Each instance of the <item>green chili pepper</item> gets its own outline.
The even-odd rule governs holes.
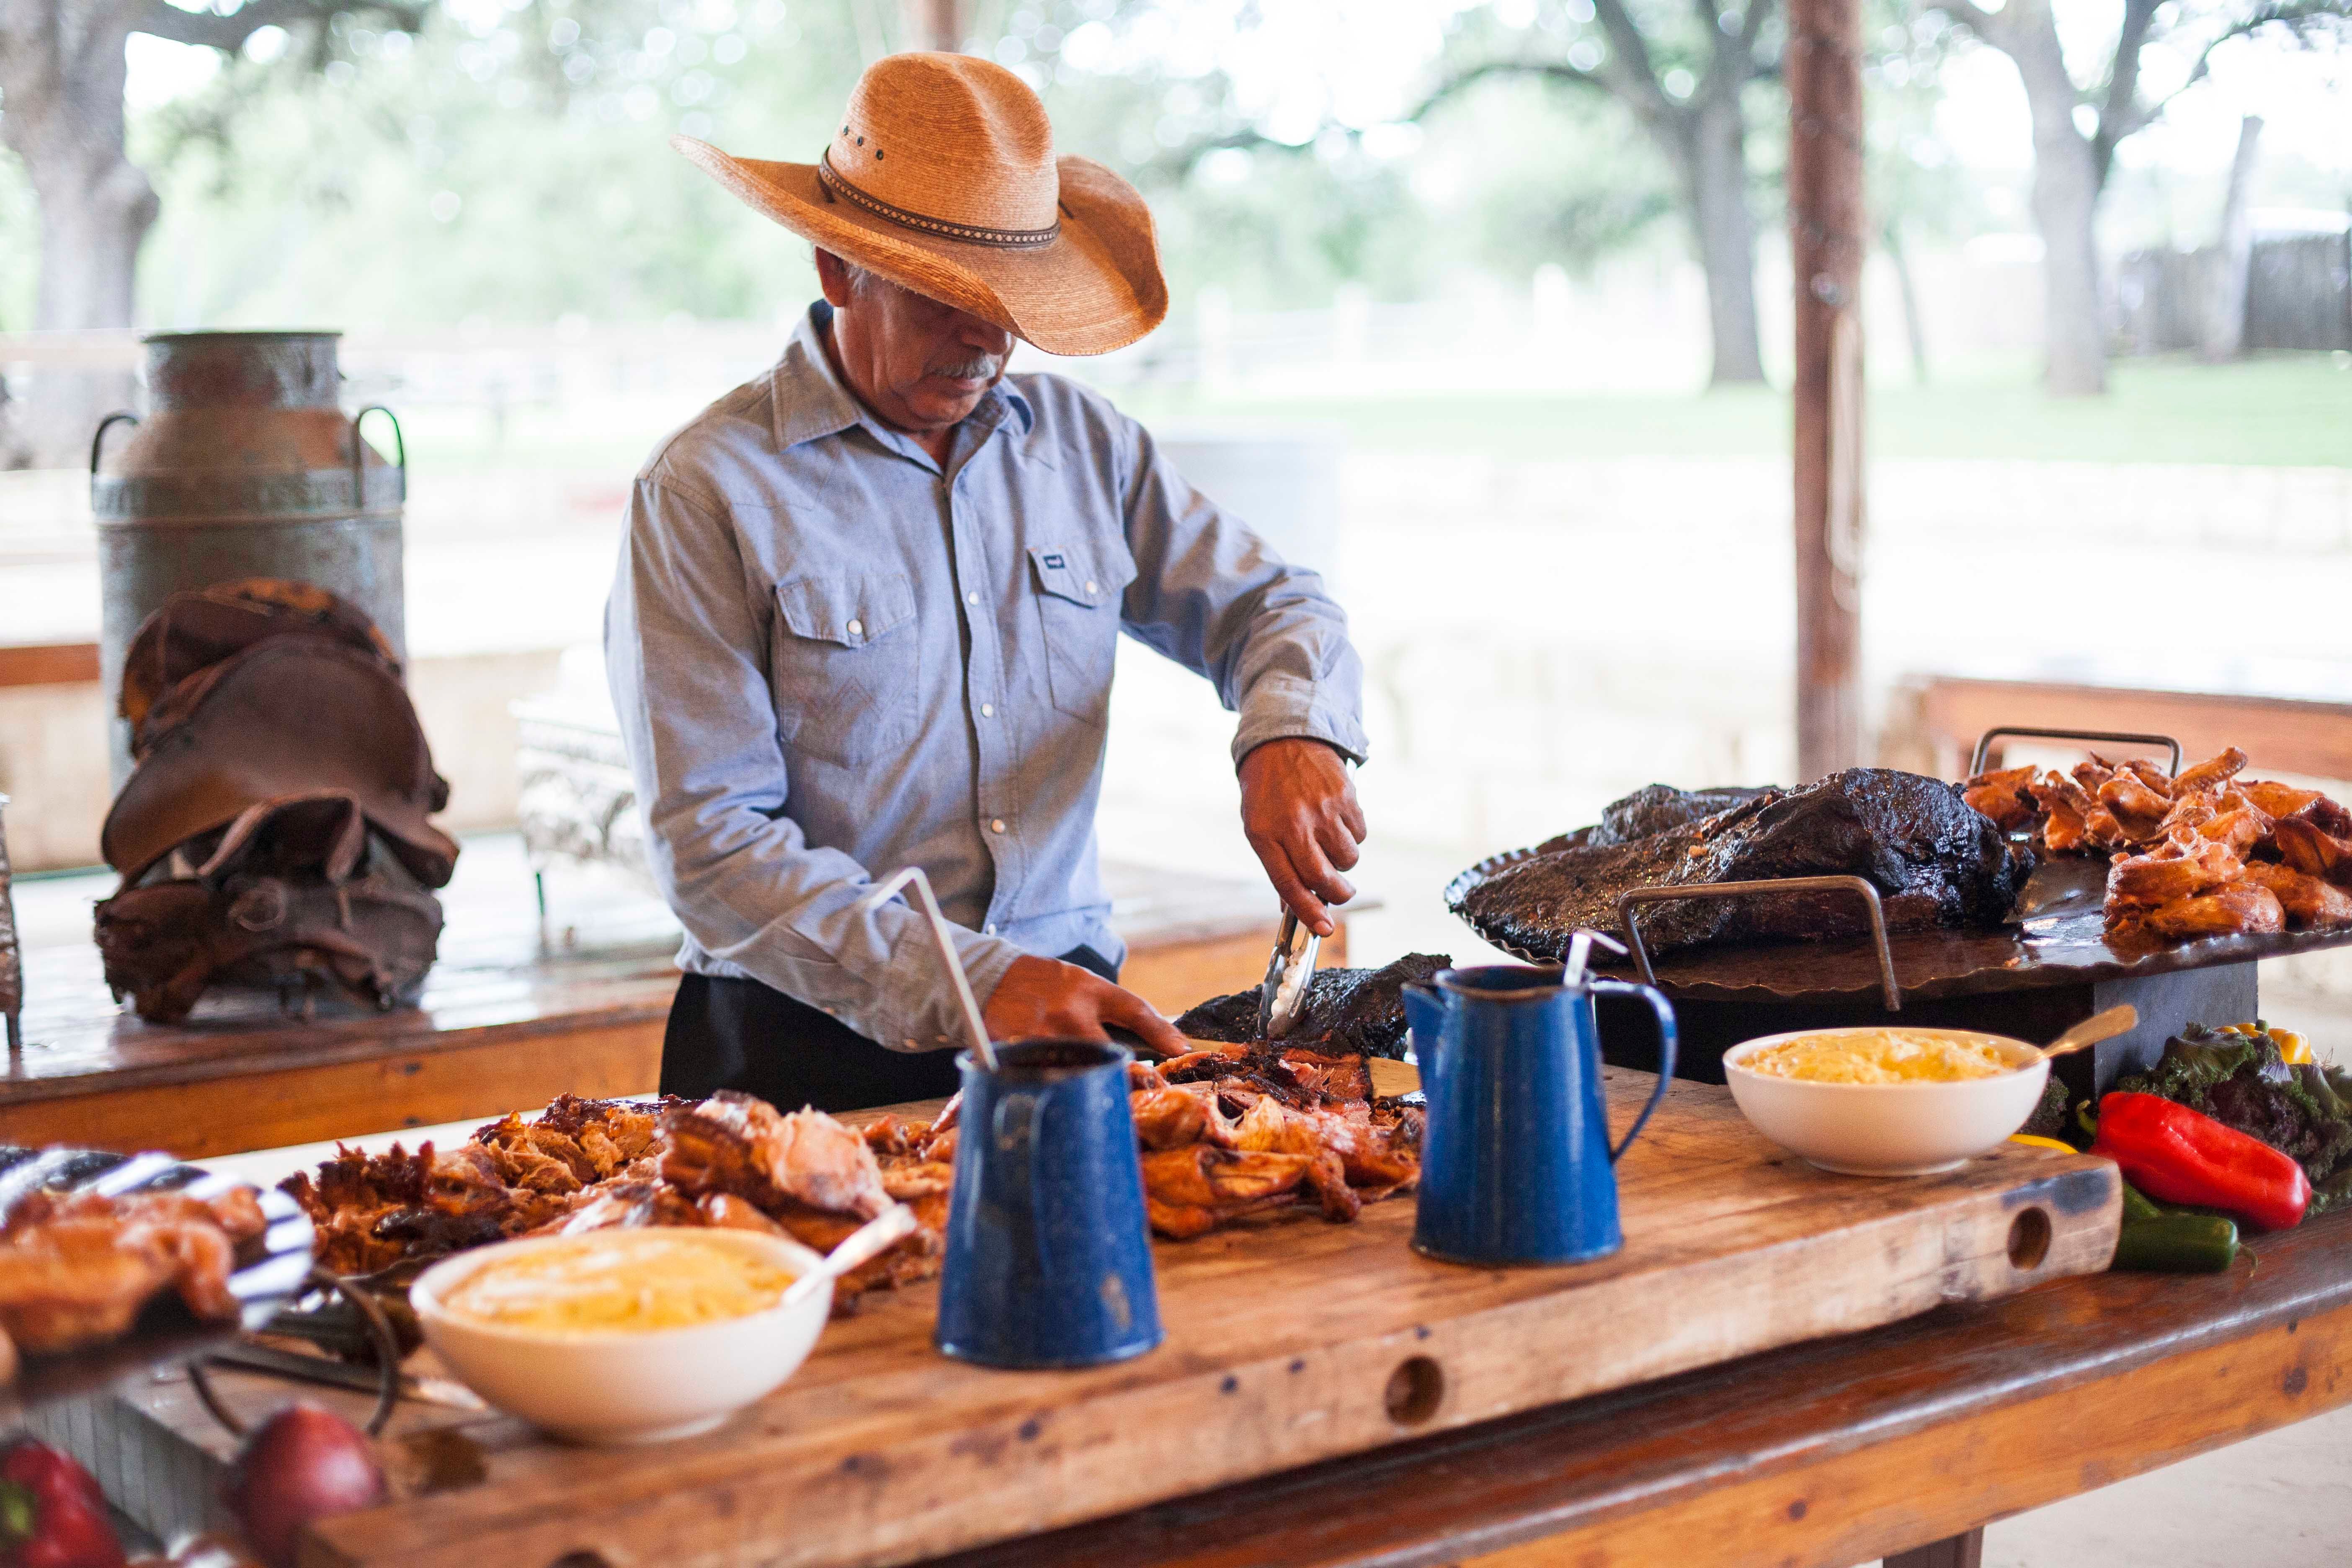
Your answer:
[[[2236,1225],[2221,1215],[2167,1211],[2126,1182],[2123,1186],[2123,1212],[2117,1247],[2111,1268],[2119,1270],[2173,1272],[2217,1272],[2226,1270],[2233,1261],[2239,1243]]]

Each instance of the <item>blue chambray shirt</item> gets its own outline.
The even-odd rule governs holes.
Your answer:
[[[690,973],[753,978],[816,1006],[893,1049],[931,1049],[964,1042],[952,991],[919,910],[898,900],[870,914],[856,909],[871,879],[916,863],[930,875],[982,1005],[1014,957],[1088,948],[1118,960],[1094,837],[1117,636],[1122,631],[1208,679],[1240,720],[1233,755],[1276,738],[1314,737],[1361,759],[1361,664],[1317,574],[1286,563],[1173,472],[1144,429],[1096,392],[1055,374],[1008,375],[958,427],[946,467],[866,412],[834,373],[819,336],[831,308],[817,302],[769,373],[725,395],[666,440],[637,476],[605,623],[607,672],[646,822],[652,869],[687,932],[679,962]]]

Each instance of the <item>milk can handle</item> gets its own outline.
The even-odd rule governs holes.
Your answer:
[[[1674,1079],[1677,1057],[1677,1025],[1670,1000],[1652,985],[1605,979],[1588,980],[1587,988],[1594,994],[1637,996],[1647,1002],[1655,1015],[1660,1038],[1660,1058],[1656,1084],[1649,1100],[1622,1140],[1609,1152],[1612,1165],[1639,1135],[1658,1107]]]
[[[395,414],[387,405],[371,405],[360,408],[352,416],[352,469],[353,481],[353,506],[359,510],[365,510],[364,475],[365,445],[361,435],[361,425],[370,413],[381,413],[393,423],[395,439],[396,467],[401,478],[401,493],[404,500],[406,462],[404,433]]]
[[[137,416],[129,410],[120,410],[109,414],[101,420],[93,436],[90,450],[89,471],[93,479],[97,478],[102,443],[107,431],[118,422],[127,422],[135,426],[142,423]]]

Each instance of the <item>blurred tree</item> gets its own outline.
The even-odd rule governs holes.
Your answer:
[[[1910,14],[1908,5],[1897,0],[1881,5],[1865,69],[1868,206],[1881,247],[1895,275],[1915,379],[1923,385],[1929,380],[1930,361],[1920,288],[1912,263],[1912,245],[1923,240],[1949,245],[1979,222],[1973,184],[1936,133],[1935,116],[1942,96],[1940,68],[1962,31],[1939,13]]]
[[[407,0],[250,0],[229,13],[187,10],[163,0],[0,0],[0,139],[23,161],[35,193],[39,215],[40,258],[34,325],[46,330],[126,327],[133,323],[133,285],[139,250],[160,209],[150,178],[126,154],[125,46],[133,32],[233,54],[264,27],[299,28],[323,41],[327,19],[354,9],[376,13],[401,28],[416,26],[422,8]],[[107,406],[128,401],[127,376],[94,374],[47,377],[27,423],[26,444],[36,462],[68,462]],[[326,50],[314,46],[309,58],[324,66]]]
[[[1713,354],[1711,385],[1763,381],[1754,282],[1756,226],[1748,198],[1747,90],[1751,83],[1778,76],[1779,39],[1770,0],[1547,0],[1529,26],[1509,26],[1490,9],[1465,15],[1449,38],[1438,81],[1412,119],[1490,77],[1522,76],[1608,95],[1628,110],[1668,164],[1707,287]]]
[[[2352,0],[2124,0],[2119,23],[2098,50],[2099,74],[2087,84],[2079,82],[2062,44],[2055,0],[2012,0],[1991,9],[1972,0],[1930,0],[1931,4],[2010,58],[2019,72],[2032,117],[2034,160],[2032,208],[2043,245],[2045,387],[2060,396],[2104,394],[2109,330],[2095,225],[2117,145],[2157,120],[2172,99],[2206,79],[2214,50],[2226,42],[2261,33],[2277,33],[2306,43],[2346,24]],[[2151,96],[2141,78],[2151,47],[2194,61],[2170,89]]]

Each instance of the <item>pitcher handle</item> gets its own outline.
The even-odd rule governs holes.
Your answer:
[[[1017,1090],[1007,1093],[995,1106],[989,1132],[994,1140],[1001,1171],[1017,1179],[1017,1193],[1010,1195],[1009,1208],[1031,1216],[1030,1237],[1036,1251],[1041,1270],[1050,1270],[1045,1226],[1034,1224],[1038,1207],[1038,1195],[1044,1185],[1040,1170],[1045,1098],[1037,1093]],[[1027,1142],[1026,1159],[1002,1159],[1013,1152],[1010,1145],[1018,1140]]]
[[[1617,994],[1641,997],[1648,1003],[1655,1015],[1660,1038],[1660,1062],[1655,1089],[1624,1136],[1609,1153],[1612,1165],[1638,1136],[1660,1104],[1674,1078],[1677,1053],[1677,1026],[1671,1001],[1661,992],[1649,984],[1606,979],[1591,979],[1587,986],[1594,994]]]

